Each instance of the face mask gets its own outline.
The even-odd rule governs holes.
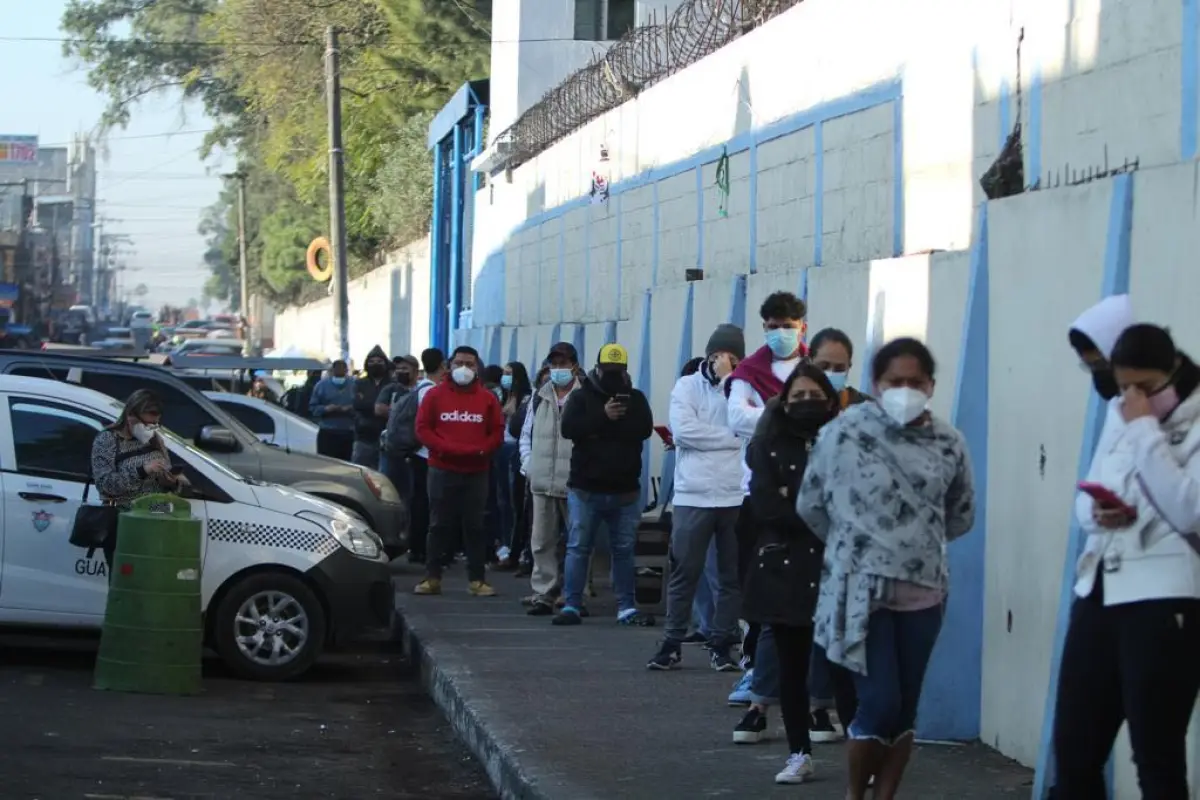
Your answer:
[[[828,371],[824,373],[827,378],[836,392],[840,392],[846,387],[848,372],[836,372]]]
[[[330,378],[334,386],[339,387],[343,386],[346,382],[347,379],[346,376],[334,376]]]
[[[1092,377],[1094,387],[1098,394],[1107,402],[1121,393],[1115,380],[1114,373],[1110,370],[1100,370],[1094,372]]]
[[[149,426],[139,421],[131,425],[131,434],[140,444],[145,445],[149,443],[153,438],[158,426]]]
[[[454,382],[460,386],[465,386],[471,383],[475,380],[475,371],[468,367],[464,366],[460,366],[453,369],[451,374]]]
[[[375,363],[367,366],[367,375],[373,378],[382,378],[386,373],[386,365]]]
[[[561,368],[550,370],[550,380],[556,387],[563,388],[569,386],[574,380],[574,374],[572,370],[568,368]]]
[[[602,390],[609,395],[613,395],[624,392],[628,389],[628,385],[626,381],[626,373],[622,372],[599,371],[598,382]]]
[[[768,347],[776,358],[785,359],[794,355],[798,349],[800,333],[798,329],[790,328],[780,328],[766,331],[765,340]]]
[[[1180,404],[1178,394],[1173,384],[1169,384],[1148,397],[1151,409],[1159,420],[1165,420],[1175,409]]]
[[[407,372],[400,372],[396,374],[396,382],[401,385],[406,386],[412,384],[412,375]]]
[[[880,399],[883,410],[900,425],[907,425],[922,415],[928,409],[929,397],[921,391],[908,387],[899,387],[885,390]]]
[[[807,432],[813,432],[830,419],[830,410],[828,404],[821,400],[799,400],[787,404],[784,408],[785,413],[789,420],[793,422],[798,429]]]
[[[502,389],[507,391],[512,389],[513,381],[513,376],[507,374],[502,376],[500,384]]]

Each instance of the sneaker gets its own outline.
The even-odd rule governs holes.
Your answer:
[[[815,743],[826,743],[839,741],[842,737],[839,731],[830,718],[828,711],[824,709],[819,709],[811,713],[810,732],[810,740]]]
[[[729,696],[727,701],[729,706],[734,707],[743,707],[751,705],[753,698],[751,691],[751,686],[753,678],[753,670],[749,669],[738,680]]]
[[[552,620],[552,624],[556,626],[569,626],[580,625],[582,621],[582,617],[578,610],[571,607],[564,607],[555,614]]]
[[[793,753],[789,757],[785,767],[775,776],[775,784],[799,784],[803,783],[814,774],[814,767],[812,758],[809,754],[799,753]]]
[[[711,649],[710,654],[710,664],[713,670],[719,672],[739,671],[739,665],[731,658],[728,648],[718,648]]]
[[[638,627],[654,627],[656,623],[655,617],[635,609],[634,611],[618,616],[617,621],[619,625]]]
[[[494,597],[496,593],[493,587],[483,581],[471,581],[468,586],[468,593],[477,597]]]
[[[678,642],[663,640],[660,644],[658,651],[647,664],[647,669],[657,671],[665,671],[679,668],[681,660],[681,649]]]
[[[752,707],[746,713],[736,727],[733,733],[733,743],[738,744],[756,744],[763,741],[767,738],[767,732],[768,724],[767,715]]]
[[[548,616],[553,615],[554,611],[553,603],[545,599],[538,599],[531,603],[526,613],[531,616]]]
[[[708,637],[698,631],[685,636],[681,643],[686,644],[696,644],[703,645],[707,644]]]
[[[413,590],[413,595],[441,595],[441,580],[429,578],[420,582]]]

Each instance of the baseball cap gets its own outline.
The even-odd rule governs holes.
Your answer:
[[[568,359],[572,364],[579,364],[578,352],[574,345],[569,342],[562,341],[555,344],[551,347],[545,361],[547,363],[553,360],[557,355]]]
[[[599,351],[598,365],[613,365],[628,366],[628,354],[626,349],[622,345],[613,343],[603,345]]]

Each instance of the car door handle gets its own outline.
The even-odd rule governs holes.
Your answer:
[[[34,492],[19,492],[18,495],[22,499],[33,502],[42,502],[57,503],[66,502],[67,498],[58,495]]]

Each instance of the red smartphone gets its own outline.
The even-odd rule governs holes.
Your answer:
[[[669,427],[662,425],[655,425],[654,429],[666,445],[673,446],[673,437]]]
[[[1078,484],[1078,489],[1093,498],[1101,507],[1119,510],[1131,516],[1136,516],[1136,509],[1130,506],[1113,492],[1103,485],[1084,481]]]

